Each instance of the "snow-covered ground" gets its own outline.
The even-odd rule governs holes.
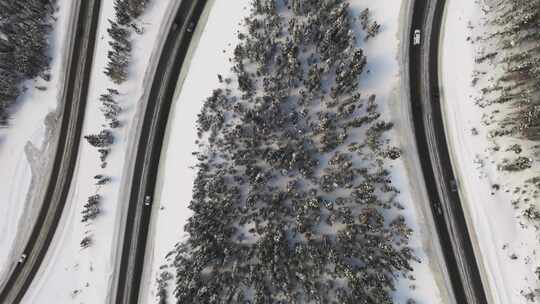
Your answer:
[[[482,109],[474,103],[481,95],[480,90],[492,83],[489,79],[498,71],[492,66],[481,65],[474,63],[482,42],[475,39],[487,29],[480,25],[485,16],[478,1],[462,0],[449,0],[446,15],[441,58],[441,83],[444,100],[445,122],[454,166],[462,199],[466,207],[467,218],[475,243],[476,250],[480,255],[484,278],[488,283],[493,303],[508,304],[531,303],[526,300],[521,293],[527,293],[538,284],[534,270],[540,263],[540,257],[535,253],[539,246],[538,234],[531,225],[522,226],[525,222],[517,218],[520,211],[514,208],[511,201],[516,198],[515,188],[522,185],[522,181],[534,173],[538,175],[538,161],[535,169],[518,173],[510,173],[497,170],[497,165],[503,157],[509,156],[508,152],[493,153],[492,147],[499,145],[503,151],[511,144],[516,143],[522,144],[526,153],[526,144],[514,139],[502,138],[495,141],[487,139],[487,130],[482,123],[484,114],[490,114],[489,109]],[[488,73],[485,77],[481,77],[476,86],[472,86],[473,71],[484,71]]]
[[[107,88],[116,88],[120,93],[117,100],[123,111],[119,117],[122,126],[114,131],[115,142],[107,159],[108,165],[105,169],[100,169],[99,153],[84,140],[81,144],[74,179],[71,186],[68,200],[57,231],[42,265],[24,298],[22,303],[106,303],[108,299],[116,257],[117,241],[119,232],[118,217],[126,210],[127,202],[120,199],[122,175],[126,164],[131,163],[127,157],[132,128],[141,115],[138,105],[146,88],[145,72],[151,65],[154,47],[164,36],[159,30],[171,1],[150,1],[147,8],[138,22],[144,29],[144,35],[133,34],[133,51],[128,80],[120,86],[114,85],[103,73],[106,64],[109,38],[106,30],[109,26],[107,19],[114,19],[113,1],[102,1],[102,6],[92,74],[90,82],[88,101],[83,129],[83,135],[97,133],[106,122],[100,110],[99,95],[105,93]],[[90,223],[81,223],[81,212],[88,197],[98,192],[103,198],[100,204],[101,212],[95,220]],[[103,174],[112,178],[111,183],[100,187],[94,185],[95,174]],[[92,235],[93,242],[89,248],[81,249],[79,243],[85,235]]]
[[[73,1],[65,0],[59,0],[58,5],[59,10],[55,14],[56,21],[49,38],[50,47],[49,52],[52,59],[50,67],[51,80],[47,82],[40,78],[28,80],[23,84],[27,89],[18,99],[12,110],[12,119],[8,128],[0,128],[0,205],[0,282],[4,280],[6,273],[18,260],[25,240],[29,234],[31,226],[27,224],[34,219],[38,207],[29,205],[32,195],[42,186],[40,176],[45,177],[48,173],[41,169],[46,167],[55,149],[54,130],[55,126],[55,111],[62,93],[66,62],[66,45],[68,38],[69,24],[73,17]],[[46,128],[45,119],[50,112],[50,129]],[[31,152],[29,156],[26,151]]]
[[[147,257],[142,299],[143,303],[156,303],[156,280],[164,270],[174,273],[165,257],[179,240],[184,239],[183,225],[192,213],[187,207],[191,197],[195,170],[190,167],[197,163],[191,152],[197,151],[195,122],[203,101],[219,86],[217,75],[229,76],[231,64],[228,60],[237,42],[236,32],[243,17],[249,14],[249,0],[231,2],[216,0],[209,14],[209,18],[185,76],[179,86],[179,91],[172,110],[162,155],[158,185],[153,201],[161,207],[152,221],[152,235],[148,240],[154,240],[147,251]],[[375,38],[363,45],[368,57],[369,74],[364,76],[361,86],[367,93],[375,93],[384,116],[396,124],[396,132],[392,140],[402,146],[405,155],[400,160],[393,162],[393,184],[402,191],[400,200],[406,207],[404,214],[409,225],[415,231],[410,244],[422,261],[413,265],[415,281],[400,279],[394,297],[400,303],[404,303],[408,297],[415,298],[420,303],[451,303],[441,265],[437,240],[430,230],[430,223],[420,201],[427,200],[422,184],[420,168],[413,144],[412,131],[407,114],[408,102],[399,73],[398,56],[405,56],[400,49],[403,31],[408,31],[407,23],[410,4],[407,0],[389,2],[371,1],[367,4],[372,11],[374,17],[382,26],[382,32]],[[366,1],[352,0],[351,5],[353,14],[357,15],[366,7]],[[175,280],[168,280],[169,298]]]

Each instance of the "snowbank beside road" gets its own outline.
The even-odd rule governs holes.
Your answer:
[[[538,244],[533,228],[523,229],[517,216],[518,212],[511,203],[514,198],[514,189],[524,177],[519,174],[509,174],[497,170],[497,161],[491,149],[493,142],[487,140],[487,130],[481,126],[485,115],[490,115],[489,111],[475,104],[476,99],[480,97],[480,90],[491,83],[481,80],[473,88],[472,81],[474,71],[483,70],[475,61],[481,43],[476,38],[483,34],[480,25],[485,17],[478,1],[462,0],[448,0],[441,57],[441,81],[446,130],[461,197],[464,203],[468,222],[472,231],[471,235],[476,246],[475,250],[479,255],[488,289],[493,298],[493,303],[529,303],[521,293],[531,291],[527,288],[535,282],[535,266],[539,264],[539,257],[534,255]],[[510,143],[510,139],[502,139],[499,143],[503,149]],[[483,69],[491,74],[494,68]]]
[[[136,110],[146,85],[144,80],[145,72],[149,65],[154,45],[164,37],[160,32],[160,26],[170,1],[151,1],[145,12],[137,22],[145,30],[142,35],[132,34],[132,61],[129,68],[129,79],[120,86],[114,85],[103,72],[106,64],[110,38],[106,31],[109,26],[108,19],[114,19],[113,1],[102,1],[101,15],[99,20],[94,63],[89,88],[89,93],[82,135],[97,133],[106,122],[100,109],[99,95],[105,93],[106,88],[116,88],[119,92],[118,101],[123,110],[119,117],[122,126],[114,130],[115,141],[107,158],[108,166],[104,169],[100,168],[101,163],[96,148],[92,147],[84,140],[81,144],[75,173],[67,203],[52,243],[42,265],[24,298],[22,303],[106,303],[111,286],[117,246],[116,237],[119,233],[117,222],[118,215],[126,210],[127,204],[119,199],[123,170],[124,166],[131,161],[126,158],[128,147],[128,136],[140,115]],[[81,212],[88,198],[98,192],[103,198],[100,206],[101,212],[97,218],[89,223],[81,223]],[[94,185],[96,174],[102,174],[111,178],[111,183],[101,186]],[[85,235],[92,235],[93,243],[87,249],[81,249],[80,242]]]
[[[18,98],[17,102],[13,107],[9,128],[0,128],[0,191],[2,195],[0,199],[0,261],[0,283],[4,278],[5,274],[18,259],[23,249],[24,243],[33,225],[29,225],[35,217],[39,206],[30,206],[30,194],[36,193],[44,185],[39,182],[47,179],[40,179],[37,175],[47,176],[48,172],[40,172],[40,168],[48,168],[47,163],[55,149],[53,136],[54,130],[46,130],[45,118],[50,112],[54,117],[62,91],[66,56],[70,50],[66,50],[70,22],[73,18],[73,1],[61,0],[57,3],[59,9],[55,14],[56,21],[49,37],[49,55],[52,59],[50,66],[51,80],[47,82],[40,78],[25,81],[24,85],[28,90]],[[40,155],[27,155],[27,147],[34,147],[34,151]],[[37,159],[35,163],[30,162]]]

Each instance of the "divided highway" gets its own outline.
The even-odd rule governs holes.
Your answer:
[[[409,55],[410,91],[416,140],[422,162],[422,168],[435,221],[454,294],[456,303],[463,304],[488,304],[487,299],[472,244],[459,195],[457,191],[456,181],[453,173],[445,134],[440,102],[438,71],[439,45],[441,26],[445,4],[445,0],[416,0],[414,4],[412,25],[410,35],[411,39]],[[420,41],[415,41],[414,37],[420,35]]]
[[[438,61],[439,39],[445,0],[415,0],[411,33],[409,71],[412,109],[416,139],[433,214],[457,304],[488,304],[472,245],[460,199],[457,192],[446,140],[439,98]],[[207,0],[182,0],[166,39],[153,80],[138,142],[132,180],[120,262],[116,269],[118,276],[111,303],[133,304],[138,302],[151,212],[157,208],[151,207],[166,126],[178,79],[192,39],[194,29],[206,5]],[[62,94],[63,108],[58,146],[43,203],[24,252],[27,256],[26,260],[13,268],[7,281],[0,291],[0,303],[19,303],[38,270],[52,240],[65,205],[76,163],[85,111],[101,0],[81,0],[76,23],[77,27],[68,65],[67,83]],[[422,30],[420,45],[415,44],[413,38],[417,29]],[[150,206],[145,204],[146,196],[150,197]]]
[[[82,0],[73,5],[78,5],[77,17],[73,23],[76,27],[71,33],[71,46],[64,89],[59,107],[63,107],[60,120],[61,123],[58,144],[43,203],[24,251],[26,258],[22,263],[18,263],[11,271],[10,275],[0,292],[0,303],[19,303],[23,297],[39,268],[52,240],[62,213],[70,187],[77,159],[87,99],[88,85],[93,59],[97,25],[98,23],[101,0]]]
[[[487,299],[476,260],[459,196],[457,192],[446,140],[439,99],[438,60],[440,31],[445,4],[445,0],[415,0],[414,5],[411,32],[409,72],[412,108],[416,138],[426,184],[438,233],[454,294],[456,304],[488,304]],[[156,182],[162,145],[172,100],[182,65],[192,38],[192,32],[202,12],[207,1],[184,0],[179,8],[173,25],[169,32],[159,60],[144,116],[143,126],[137,147],[135,168],[133,174],[120,266],[115,292],[110,302],[127,304],[138,303],[149,225],[153,207],[145,205],[145,201],[153,196]],[[414,44],[415,29],[420,29],[422,38],[419,45]]]
[[[113,290],[113,294],[109,302],[114,303],[134,304],[138,301],[144,263],[146,245],[151,215],[153,209],[151,200],[155,189],[161,151],[169,114],[179,76],[191,42],[194,30],[207,2],[206,0],[182,0],[173,23],[169,31],[160,56],[143,118],[142,128],[138,142],[130,192],[128,206],[120,265],[115,270],[118,274]]]

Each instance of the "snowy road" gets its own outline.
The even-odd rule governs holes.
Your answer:
[[[415,5],[411,37],[415,37],[415,31],[421,30],[421,42],[417,46],[411,39],[410,50],[410,64],[411,98],[418,149],[423,160],[422,164],[427,187],[432,204],[432,210],[443,249],[455,297],[458,303],[488,303],[482,282],[478,266],[455,182],[447,146],[439,101],[438,74],[438,56],[440,32],[445,1],[416,1]]]
[[[118,271],[118,281],[115,288],[115,297],[111,298],[111,303],[137,303],[139,295],[141,278],[143,271],[146,243],[151,212],[157,208],[152,207],[151,197],[154,192],[162,145],[170,109],[172,103],[177,82],[180,75],[181,67],[187,54],[196,24],[204,9],[207,1],[182,1],[163,48],[152,85],[143,121],[143,126],[137,146],[137,151],[132,180],[127,216],[130,220],[126,222],[120,263]]]
[[[40,266],[42,260],[46,253],[51,240],[54,234],[64,206],[73,174],[78,151],[85,109],[88,86],[88,79],[92,65],[95,36],[101,1],[96,0],[82,1],[80,5],[77,30],[72,33],[76,37],[72,48],[73,52],[69,66],[68,84],[65,88],[62,96],[64,107],[61,119],[61,127],[58,145],[58,150],[55,157],[49,184],[45,194],[44,201],[24,252],[27,256],[25,261],[16,265],[2,289],[0,296],[0,303],[16,303],[20,301]]]

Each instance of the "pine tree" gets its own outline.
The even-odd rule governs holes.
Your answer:
[[[57,0],[34,0],[16,1],[0,0],[0,117],[0,125],[7,124],[9,118],[7,111],[8,107],[13,104],[21,92],[21,84],[24,79],[29,79],[39,76],[47,78],[45,72],[49,66],[50,58],[46,55],[48,46],[47,37],[52,27],[54,8]]]

